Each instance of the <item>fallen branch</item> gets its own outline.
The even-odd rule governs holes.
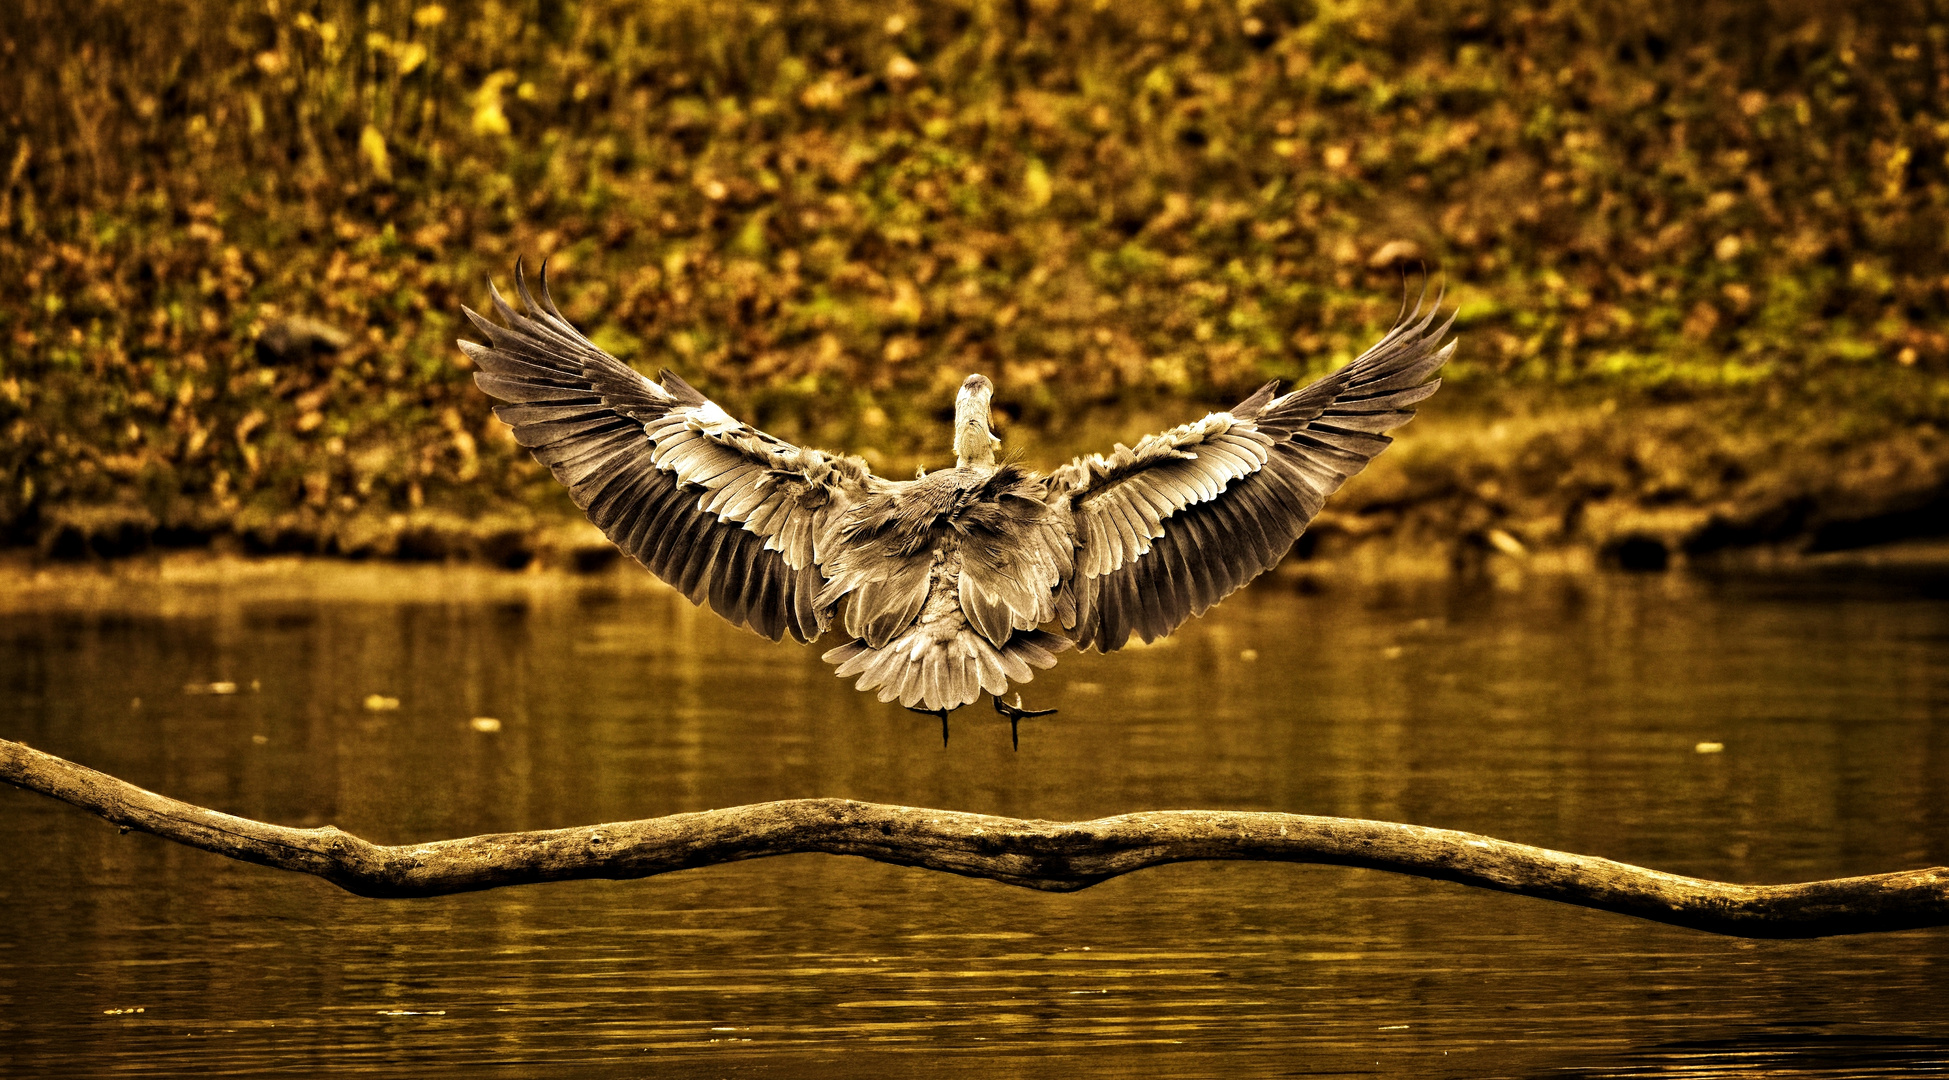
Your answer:
[[[1352,819],[1232,811],[1152,811],[1068,824],[829,799],[790,800],[589,827],[489,835],[411,845],[379,846],[332,827],[297,829],[236,817],[168,798],[15,742],[0,740],[0,779],[90,811],[114,824],[240,860],[319,876],[363,897],[424,897],[531,883],[595,878],[630,879],[732,861],[806,852],[852,855],[1047,891],[1070,892],[1146,867],[1193,860],[1255,860],[1340,865],[1383,870],[1568,903],[1726,935],[1765,938],[1801,938],[1949,925],[1949,867],[1786,885],[1739,885],[1692,878],[1450,830]]]

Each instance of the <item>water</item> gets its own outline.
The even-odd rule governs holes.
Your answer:
[[[383,843],[595,823],[814,794],[1060,820],[1158,808],[1236,808],[1376,818],[1467,830],[1712,878],[1769,883],[1949,864],[1949,588],[1930,576],[1614,577],[1341,585],[1317,593],[1267,579],[1160,647],[1065,660],[1024,689],[1026,704],[1062,712],[1024,725],[1020,753],[986,705],[960,713],[945,752],[935,723],[855,694],[807,649],[730,630],[639,575],[506,575],[463,569],[187,562],[118,571],[11,572],[0,607],[0,733],[193,803],[294,826],[332,824]],[[0,1075],[464,1074],[470,1076],[1015,1075],[1904,1076],[1949,1068],[1949,929],[1808,942],[1741,942],[1558,905],[1357,869],[1196,863],[1152,869],[1065,897],[826,855],[795,856],[627,882],[577,882],[418,901],[362,901],[318,880],[241,864],[114,828],[44,796],[0,791]]]

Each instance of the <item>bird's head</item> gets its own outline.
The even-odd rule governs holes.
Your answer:
[[[954,445],[958,467],[993,466],[996,452],[1001,440],[993,435],[990,419],[990,405],[993,394],[993,384],[986,376],[971,373],[961,385],[956,398]]]

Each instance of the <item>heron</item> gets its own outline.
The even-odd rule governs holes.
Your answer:
[[[952,465],[899,481],[877,476],[860,457],[795,445],[742,422],[669,369],[653,380],[595,345],[564,318],[549,295],[545,264],[538,303],[518,262],[513,280],[521,312],[488,282],[495,321],[462,307],[487,344],[459,341],[481,390],[501,402],[493,411],[612,542],[691,601],[767,638],[811,643],[836,627],[844,639],[822,656],[859,690],[940,719],[945,747],[950,713],[989,694],[1019,749],[1019,721],[1055,711],[1031,710],[1006,695],[1071,647],[1107,653],[1166,635],[1279,563],[1332,494],[1391,443],[1390,436],[1441,383],[1434,375],[1454,352],[1439,293],[1430,304],[1425,293],[1361,356],[1304,387],[1281,395],[1274,379],[1231,408],[1039,474],[1000,451],[991,418],[994,383],[970,373],[955,394]]]

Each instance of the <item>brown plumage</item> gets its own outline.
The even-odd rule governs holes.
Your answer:
[[[987,378],[970,375],[956,399],[955,466],[901,482],[877,477],[858,458],[794,446],[741,423],[668,370],[654,381],[605,353],[570,326],[546,296],[537,304],[517,266],[518,314],[493,290],[498,323],[465,311],[490,344],[461,342],[483,390],[506,403],[494,409],[613,542],[690,599],[771,639],[815,640],[836,624],[847,640],[823,655],[860,689],[913,708],[943,712],[1024,683],[1072,644],[1105,652],[1167,634],[1277,563],[1335,490],[1391,442],[1384,432],[1410,420],[1413,406],[1439,388],[1434,373],[1453,353],[1435,304],[1419,305],[1359,359],[1300,390],[1279,396],[1275,380],[1229,410],[1064,466],[1045,476],[995,460]]]

